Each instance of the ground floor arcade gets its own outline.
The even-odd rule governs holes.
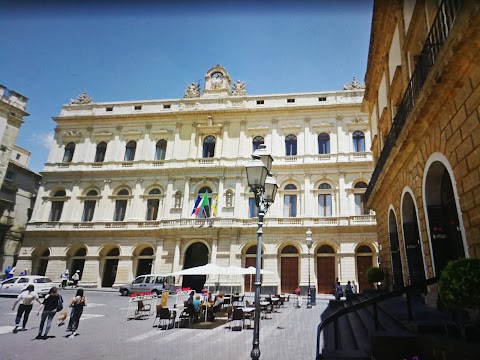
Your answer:
[[[79,269],[83,286],[106,287],[115,286],[132,281],[136,276],[149,273],[163,274],[208,263],[212,263],[224,266],[235,265],[244,267],[255,266],[256,254],[256,234],[253,228],[244,229],[201,228],[197,229],[175,229],[159,232],[151,231],[139,233],[97,234],[87,233],[71,234],[61,234],[57,232],[28,231],[16,267],[30,269],[33,274],[44,274],[56,280],[66,268],[72,273]],[[369,267],[378,265],[378,253],[375,226],[359,226],[355,229],[345,228],[312,227],[314,242],[309,252],[305,242],[305,228],[269,228],[264,230],[262,249],[262,267],[271,272],[262,276],[263,292],[292,292],[298,287],[306,291],[310,272],[311,285],[315,285],[318,293],[331,293],[336,279],[342,282],[355,281],[360,290],[366,288],[365,273]],[[204,287],[217,285],[240,292],[253,291],[253,281],[250,277],[228,276],[187,276],[176,278],[176,286],[190,287],[200,290]]]

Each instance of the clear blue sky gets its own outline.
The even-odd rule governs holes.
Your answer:
[[[62,105],[86,90],[95,102],[172,98],[181,98],[187,85],[194,81],[203,80],[207,70],[217,64],[224,65],[233,80],[246,81],[248,94],[262,94],[338,90],[354,76],[363,81],[366,69],[372,12],[372,1],[306,1],[260,2],[197,1],[157,2],[151,1],[111,2],[78,2],[66,1],[48,2],[46,7],[35,2],[9,1],[0,2],[0,31],[2,38],[0,45],[0,83],[28,97],[27,110],[30,114],[20,131],[17,144],[31,151],[32,157],[29,167],[37,172],[42,170],[48,155],[48,148],[55,124],[51,117],[59,115]]]

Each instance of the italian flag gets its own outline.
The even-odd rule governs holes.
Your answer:
[[[203,196],[204,197],[200,197],[200,195],[198,195],[191,215],[195,214],[195,216],[198,216],[202,208],[202,207],[209,206],[209,203],[208,194],[206,191]]]

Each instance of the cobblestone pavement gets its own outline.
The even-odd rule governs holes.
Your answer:
[[[210,329],[194,328],[178,328],[167,330],[158,330],[152,326],[154,319],[153,315],[144,320],[126,321],[129,298],[119,296],[116,292],[86,291],[89,304],[84,310],[77,336],[73,339],[66,337],[65,326],[57,327],[55,318],[47,340],[35,340],[40,320],[36,315],[38,304],[34,305],[26,330],[13,334],[15,314],[11,309],[14,298],[0,297],[0,356],[2,360],[74,359],[176,359],[180,360],[207,359],[249,360],[252,346],[253,329],[245,329],[241,331],[231,331],[227,325],[218,319],[219,326]],[[317,299],[317,305],[311,309],[303,307],[297,309],[288,304],[272,315],[272,319],[262,319],[260,327],[260,347],[262,360],[305,359],[315,359],[316,330],[321,314],[326,307],[328,299]],[[75,294],[72,290],[65,290],[61,293],[67,301]],[[169,302],[173,304],[174,299],[171,295]]]

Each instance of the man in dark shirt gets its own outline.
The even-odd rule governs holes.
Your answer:
[[[59,300],[62,299],[58,292],[57,287],[52,287],[47,295],[44,300],[42,305],[37,312],[37,317],[43,307],[43,311],[41,316],[41,320],[39,328],[39,332],[36,339],[46,339],[51,326],[52,320],[56,313],[59,306]],[[43,331],[44,325],[46,319],[47,322],[44,334]]]

